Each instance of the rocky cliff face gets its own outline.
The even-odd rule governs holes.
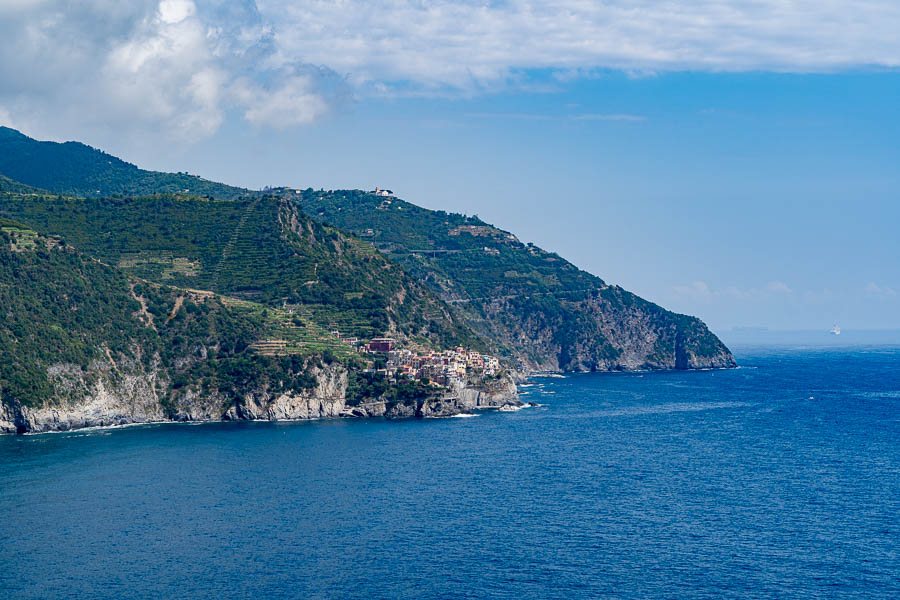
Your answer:
[[[38,407],[24,406],[20,402],[0,403],[0,433],[21,433],[63,431],[87,427],[120,425],[161,421],[166,420],[165,411],[156,392],[157,374],[153,372],[114,377],[100,377],[92,384],[87,384],[85,375],[76,365],[53,365],[49,370],[54,372],[54,385],[60,393],[57,399]]]
[[[737,366],[732,353],[699,319],[667,311],[620,288],[607,286],[590,293],[583,293],[572,298],[558,299],[554,311],[516,297],[492,299],[484,304],[484,314],[488,317],[482,325],[484,335],[504,346],[517,348],[516,356],[529,371],[611,371],[716,368],[729,368]]]
[[[389,419],[417,417],[424,418],[451,417],[460,414],[468,414],[480,410],[500,408],[506,406],[521,406],[516,385],[509,376],[502,379],[486,383],[477,381],[461,382],[444,394],[403,402],[392,402],[380,401],[360,404],[347,410],[346,415],[360,417],[383,416]]]
[[[444,417],[484,409],[521,405],[515,384],[509,377],[488,383],[464,382],[442,395],[405,401],[374,400],[349,407],[346,401],[348,373],[342,365],[335,363],[312,370],[317,386],[303,394],[290,393],[272,394],[263,389],[246,390],[239,400],[229,400],[218,395],[203,395],[193,391],[186,392],[172,402],[164,403],[160,391],[167,388],[168,382],[159,378],[159,372],[154,370],[125,375],[106,372],[101,376],[88,376],[74,365],[55,365],[51,368],[59,395],[40,407],[24,406],[20,403],[0,403],[0,433],[34,433],[70,430],[84,428],[173,421],[269,420],[300,420],[348,417]]]
[[[589,331],[595,327],[601,339],[606,340],[614,353],[583,353],[584,343],[574,343],[571,351],[558,353],[563,369],[577,371],[606,370],[729,368],[737,366],[732,353],[699,319],[666,311],[619,288],[607,288],[608,293],[600,293],[583,300],[577,308],[587,316],[585,331]]]
[[[346,408],[347,371],[342,366],[333,365],[312,371],[318,386],[306,394],[281,394],[273,396],[265,392],[248,393],[240,403],[232,403],[221,417],[225,420],[302,420],[341,417]]]

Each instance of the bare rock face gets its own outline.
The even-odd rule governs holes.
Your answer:
[[[299,420],[346,417],[383,417],[391,419],[408,418],[444,417],[507,406],[521,406],[516,386],[511,376],[485,381],[475,380],[459,383],[443,394],[404,401],[375,399],[352,406],[346,404],[348,373],[342,365],[336,363],[312,370],[317,386],[302,394],[272,394],[265,390],[247,390],[239,400],[229,400],[217,394],[204,394],[189,390],[173,401],[163,403],[160,392],[168,387],[168,381],[158,379],[158,371],[152,370],[140,371],[136,364],[134,374],[113,373],[109,368],[89,374],[72,365],[51,366],[58,395],[40,407],[30,407],[15,403],[11,405],[0,403],[0,433],[34,433],[71,430],[82,428],[173,421],[268,420]]]
[[[126,375],[106,371],[93,378],[72,365],[55,365],[51,367],[59,395],[39,407],[30,407],[19,404],[0,404],[0,433],[35,433],[83,428],[169,421],[266,420],[288,420],[339,417],[344,412],[347,373],[343,366],[335,364],[312,371],[318,386],[304,395],[281,394],[274,396],[263,390],[247,390],[241,402],[229,402],[219,395],[204,395],[190,390],[178,398],[173,404],[165,407],[157,390],[166,388],[168,382],[157,380],[158,373],[152,370]]]
[[[66,392],[39,407],[28,407],[17,403],[0,407],[0,433],[62,431],[81,428],[155,422],[166,420],[165,412],[156,393],[156,374],[152,372],[129,375],[120,375],[100,377],[93,383],[88,383],[90,378],[77,367],[69,365],[54,365],[49,369],[55,377],[56,388]],[[84,394],[77,394],[79,390]]]
[[[517,388],[511,377],[505,377],[499,380],[479,383],[473,382],[458,386],[455,392],[458,405],[462,408],[470,411],[482,409],[497,408],[507,405],[518,406],[522,404],[519,399]]]
[[[565,370],[584,371],[633,370],[648,369],[659,370],[713,368],[731,368],[737,366],[732,353],[699,319],[658,310],[656,306],[647,302],[634,302],[624,307],[613,307],[607,298],[600,296],[585,303],[585,307],[598,331],[614,351],[607,356],[599,357],[582,351],[583,344],[575,344],[573,351],[564,354],[568,359]],[[621,293],[627,298],[632,295]]]
[[[516,350],[514,354],[526,369],[536,371],[568,371],[573,372],[729,368],[737,366],[732,353],[699,319],[670,312],[616,287],[605,287],[594,294],[589,293],[576,300],[560,300],[558,312],[549,312],[538,306],[524,305],[516,298],[497,298],[484,303],[487,327],[481,334]]]
[[[300,420],[341,417],[346,407],[347,372],[342,366],[332,365],[326,367],[314,369],[312,373],[317,381],[317,386],[307,394],[286,394],[272,395],[264,391],[256,393],[248,393],[240,403],[232,404],[221,417],[227,420]]]
[[[274,398],[262,393],[261,395],[249,395],[241,405],[232,405],[223,415],[224,420],[302,420],[340,417],[345,407],[344,400],[340,398],[322,398],[289,394],[282,394]]]
[[[217,394],[202,394],[193,390],[189,390],[177,400],[168,415],[171,420],[180,421],[209,421],[222,420],[223,408],[228,402],[224,397]]]

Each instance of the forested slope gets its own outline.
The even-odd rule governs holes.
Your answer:
[[[410,342],[438,347],[461,345],[481,347],[482,343],[469,328],[455,319],[446,304],[367,244],[308,218],[297,206],[285,200],[269,197],[224,201],[213,201],[192,196],[166,195],[136,198],[87,199],[9,194],[0,194],[0,213],[44,233],[62,237],[70,245],[128,273],[154,282],[216,293],[294,312],[299,316],[329,331],[336,330],[343,336],[366,338],[390,334]]]
[[[311,353],[288,356],[265,356],[253,351],[252,345],[266,335],[270,326],[262,312],[232,306],[219,297],[136,280],[114,268],[82,255],[57,237],[42,236],[26,226],[0,218],[0,396],[0,408],[20,416],[25,409],[80,407],[86,402],[107,402],[112,408],[111,423],[145,419],[186,418],[203,410],[219,419],[231,405],[240,405],[248,394],[304,393],[318,386],[314,373],[321,357]]]

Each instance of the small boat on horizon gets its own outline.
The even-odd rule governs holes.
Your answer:
[[[835,324],[831,330],[830,331],[831,334],[836,336],[841,334],[841,329]]]

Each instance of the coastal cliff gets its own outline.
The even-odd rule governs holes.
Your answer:
[[[555,299],[556,305],[552,311],[527,299],[502,297],[483,302],[483,310],[487,318],[479,332],[508,347],[516,348],[516,356],[528,371],[569,371],[574,372],[731,368],[737,365],[732,353],[699,319],[667,311],[616,286],[601,286],[587,293]],[[505,318],[510,314],[518,315],[515,319]]]
[[[58,394],[39,406],[26,406],[19,402],[0,403],[0,433],[34,433],[66,431],[90,427],[104,427],[146,423],[257,420],[263,421],[382,417],[390,419],[434,417],[447,417],[480,410],[522,405],[512,378],[505,377],[485,383],[478,381],[458,382],[449,389],[418,398],[399,400],[375,398],[349,404],[346,396],[348,373],[344,366],[336,363],[310,371],[316,385],[304,393],[289,392],[279,393],[263,388],[247,389],[239,397],[231,399],[219,394],[202,394],[190,391],[169,402],[159,392],[169,386],[160,371],[152,370],[137,374],[115,375],[107,365],[94,365],[93,368],[105,370],[101,375],[84,373],[75,365],[55,365],[50,368]]]
[[[344,416],[365,417],[375,417],[382,416],[389,419],[417,417],[422,418],[448,417],[480,410],[522,406],[516,386],[511,377],[506,376],[500,379],[488,382],[478,381],[459,381],[442,393],[423,397],[408,401],[387,401],[383,400],[362,402],[345,410]]]

